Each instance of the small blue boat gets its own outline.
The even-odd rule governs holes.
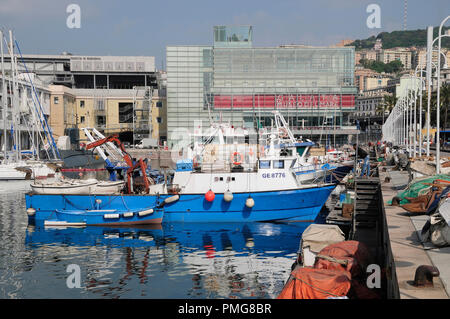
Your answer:
[[[66,205],[55,209],[47,210],[44,205],[32,204],[27,209],[30,221],[35,224],[43,224],[46,226],[127,226],[153,224],[161,224],[163,219],[164,212],[162,209],[152,208],[124,209],[126,208],[104,209],[99,207],[100,199],[95,199],[97,207],[93,209],[87,206],[80,208],[79,205]],[[62,197],[62,195],[54,195],[49,199],[54,199],[57,197]],[[32,207],[39,207],[39,212]],[[37,195],[41,199],[41,195]]]

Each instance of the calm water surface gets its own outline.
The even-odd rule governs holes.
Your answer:
[[[155,227],[124,228],[98,227],[72,228],[46,228],[29,225],[25,210],[25,193],[30,187],[26,182],[3,182],[0,187],[0,298],[238,298],[275,298],[281,291],[295,259],[302,233],[309,224],[297,223],[285,224],[263,223],[222,223],[198,224],[168,223]],[[81,288],[68,288],[66,281],[69,275],[66,268],[72,264],[79,265],[81,273]]]

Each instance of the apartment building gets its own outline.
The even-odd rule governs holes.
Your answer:
[[[394,48],[390,49],[386,49],[382,50],[379,57],[379,61],[380,61],[386,64],[396,60],[400,60],[403,65],[403,68],[408,70],[412,68],[412,53],[410,49],[408,48]]]

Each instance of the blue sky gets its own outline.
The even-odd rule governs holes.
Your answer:
[[[282,44],[330,45],[347,38],[353,39],[369,37],[383,31],[402,30],[403,24],[404,0],[315,0],[309,1],[277,0],[221,0],[155,0],[142,1],[92,0],[0,0],[0,27],[5,31],[12,28],[23,53],[58,54],[64,51],[84,55],[148,55],[156,57],[156,65],[160,69],[166,45],[197,44],[212,44],[212,29],[214,25],[253,25],[253,46],[276,46]],[[450,0],[408,0],[407,9],[407,29],[423,29],[428,25],[437,26],[450,12]],[[66,25],[67,16],[66,7],[73,2],[81,7],[81,29],[69,29]],[[369,15],[366,11],[367,5],[374,3],[381,7],[381,29],[369,29],[366,25],[366,20]]]

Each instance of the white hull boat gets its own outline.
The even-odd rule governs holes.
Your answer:
[[[0,164],[0,180],[20,180],[31,179],[31,169],[19,163],[9,163],[7,164]]]
[[[93,180],[88,180],[84,181],[60,181],[52,183],[37,183],[31,184],[32,191],[37,194],[56,195],[54,194],[65,195],[72,195],[91,194],[95,194],[95,188],[99,181]]]
[[[32,191],[38,194],[44,194],[51,195],[49,194],[84,195],[101,195],[115,194],[119,193],[123,188],[125,184],[125,181],[99,181],[95,179],[81,180],[69,180],[62,180],[51,183],[37,183],[31,184]]]
[[[37,163],[17,162],[18,163],[12,162],[14,163],[0,164],[0,180],[20,180],[41,179],[45,179],[51,177],[55,175],[55,170],[44,163],[35,162]]]
[[[113,194],[120,193],[120,192],[123,188],[125,184],[125,181],[100,181],[95,187],[94,194],[103,194],[101,195],[108,194]]]

